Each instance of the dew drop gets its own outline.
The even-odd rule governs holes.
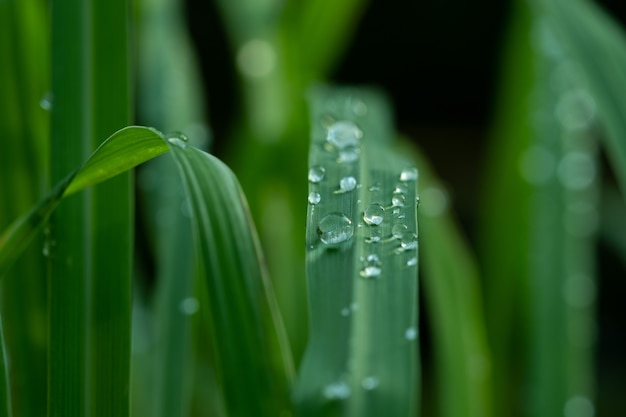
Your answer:
[[[565,129],[574,130],[587,128],[593,120],[596,112],[596,103],[592,96],[584,89],[574,89],[563,93],[557,104],[555,111],[556,117]]]
[[[372,203],[366,207],[364,211],[363,218],[366,223],[370,225],[379,225],[383,222],[384,218],[384,212],[385,210],[383,206],[377,203]]]
[[[351,163],[357,161],[359,157],[360,153],[360,149],[355,147],[347,147],[347,148],[340,151],[337,160],[338,163]]]
[[[417,235],[417,234],[409,232],[404,232],[399,237],[401,248],[404,251],[412,250],[413,249],[417,249],[418,244]]]
[[[359,116],[363,116],[367,114],[368,110],[367,106],[364,101],[358,98],[354,98],[352,101],[352,110],[355,115]]]
[[[382,271],[383,270],[379,267],[374,265],[370,265],[365,267],[360,271],[360,276],[364,278],[376,278],[380,276]]]
[[[392,199],[392,206],[397,207],[403,207],[405,204],[406,199],[404,195],[402,194],[393,194]]]
[[[50,92],[46,92],[40,101],[39,104],[42,109],[46,111],[50,111],[52,108],[52,93]]]
[[[194,297],[188,297],[184,299],[179,303],[179,309],[182,314],[187,315],[192,315],[198,312],[199,308],[199,304],[198,300]]]
[[[371,254],[367,256],[366,261],[370,263],[376,263],[376,264],[380,262],[380,259],[378,255],[376,254]]]
[[[353,176],[348,176],[342,178],[339,183],[339,192],[347,192],[351,191],[355,189],[357,185],[357,181],[356,180]]]
[[[417,329],[414,327],[410,327],[405,330],[404,336],[406,340],[410,340],[411,341],[416,339],[417,337]]]
[[[381,190],[380,186],[376,184],[372,185],[368,188],[368,191],[372,192],[376,192]]]
[[[343,149],[349,146],[358,146],[360,138],[362,137],[362,132],[352,121],[337,121],[328,128],[327,139],[326,137],[327,142],[335,146],[336,148]]]
[[[393,192],[395,194],[405,194],[408,192],[408,188],[406,184],[404,183],[398,183],[395,188]]]
[[[342,309],[341,308],[340,314],[344,317],[346,317],[350,315],[350,309],[346,307]]]
[[[407,231],[408,227],[404,224],[397,224],[392,227],[392,236],[397,239],[401,239],[404,233]]]
[[[326,215],[321,219],[318,225],[317,230],[318,235],[323,243],[327,245],[337,245],[351,239],[354,233],[354,227],[351,220],[344,213],[334,212]]]
[[[349,397],[351,392],[350,387],[344,382],[336,382],[328,385],[324,388],[323,393],[324,397],[328,399],[345,399]]]
[[[188,146],[187,145],[188,140],[187,136],[180,132],[173,132],[169,134],[168,133],[167,138],[168,142],[175,146],[184,149]]]
[[[417,265],[418,261],[417,257],[413,257],[409,259],[406,264],[408,266],[413,266]]]
[[[366,390],[372,390],[377,388],[379,384],[379,379],[373,376],[369,376],[364,378],[361,382],[361,386]]]
[[[409,181],[413,181],[417,180],[418,176],[418,172],[416,168],[412,167],[407,167],[402,170],[400,176],[400,181],[405,181],[403,182]]]
[[[319,193],[315,192],[310,192],[308,196],[308,200],[310,204],[315,205],[317,204],[321,201],[321,197]]]
[[[308,178],[309,182],[314,183],[319,183],[324,180],[325,174],[325,168],[321,166],[317,166],[310,168],[310,169],[308,173]]]

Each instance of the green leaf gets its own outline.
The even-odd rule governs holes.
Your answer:
[[[106,140],[85,164],[83,167],[72,173],[63,180],[28,214],[14,221],[0,236],[0,278],[4,275],[15,260],[43,226],[45,222],[64,196],[69,194],[68,190],[75,192],[79,191],[88,186],[107,180],[118,174],[167,151],[168,147],[161,134],[153,129],[134,126],[121,129]],[[142,143],[142,147],[136,146]]]
[[[626,119],[623,115],[626,108],[626,95],[623,90],[626,83],[626,38],[620,26],[594,3],[586,0],[547,0],[536,2],[538,14],[549,24],[558,43],[558,47],[562,47],[568,58],[572,59],[580,70],[597,105],[598,114],[606,128],[607,135],[603,135],[608,156],[621,186],[622,194],[626,197]]]
[[[270,283],[261,261],[258,240],[248,212],[247,205],[234,175],[225,165],[215,158],[189,145],[181,138],[170,138],[172,153],[183,179],[191,208],[198,266],[202,277],[201,305],[208,306],[208,316],[215,352],[218,380],[221,384],[228,416],[275,416],[290,411],[289,392],[293,375],[293,368],[286,338]]]
[[[421,152],[413,150],[416,163],[420,168],[420,202],[419,217],[422,246],[423,277],[425,302],[433,336],[433,354],[435,358],[435,378],[438,390],[438,404],[441,416],[452,417],[461,415],[478,417],[492,415],[491,359],[488,347],[482,303],[478,267],[474,258],[451,216],[447,194]]]
[[[310,332],[309,342],[294,392],[294,399],[300,416],[414,416],[418,404],[417,253],[416,183],[417,172],[412,164],[392,151],[390,117],[386,102],[376,93],[351,89],[317,88],[311,96],[311,117],[312,123],[309,179],[310,187],[307,227],[307,279],[309,288]]]

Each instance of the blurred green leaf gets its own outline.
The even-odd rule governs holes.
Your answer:
[[[263,266],[257,237],[252,225],[245,200],[234,175],[225,165],[215,158],[189,145],[181,139],[171,138],[172,152],[185,186],[191,211],[198,266],[202,277],[201,305],[207,305],[212,339],[214,343],[218,380],[222,388],[227,412],[231,416],[274,416],[290,412],[289,392],[293,375],[293,367],[287,341],[269,280]]]
[[[438,389],[438,403],[441,416],[452,417],[461,415],[478,417],[492,415],[492,367],[485,326],[478,267],[475,260],[451,216],[447,194],[421,152],[412,149],[416,163],[420,170],[419,185],[420,207],[418,211],[420,224],[421,250],[424,268],[423,276],[425,301],[434,337],[432,350],[436,361],[434,373]]]
[[[391,129],[388,105],[380,95],[367,90],[320,88],[311,95],[311,136],[307,233],[307,278],[309,287],[310,337],[293,398],[301,416],[414,416],[418,403],[418,385],[417,272],[416,170],[408,161],[391,151]]]

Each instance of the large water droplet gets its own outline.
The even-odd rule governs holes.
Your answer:
[[[380,259],[378,255],[376,254],[371,254],[367,256],[366,261],[369,263],[373,263],[378,264],[380,261]]]
[[[368,205],[364,211],[363,219],[367,224],[372,225],[379,225],[383,222],[384,218],[384,213],[385,209],[381,204],[375,203],[371,203],[373,204]]]
[[[199,309],[199,304],[198,300],[194,297],[188,297],[184,299],[179,303],[179,310],[180,310],[182,314],[188,315],[192,315],[196,313]]]
[[[365,390],[372,390],[377,388],[379,384],[379,381],[377,377],[371,376],[367,376],[369,377],[366,377],[362,380],[361,385]]]
[[[310,168],[310,169],[308,173],[308,178],[309,182],[314,183],[319,183],[324,180],[325,174],[325,168],[321,166],[317,166]]]
[[[418,261],[418,259],[417,257],[413,257],[409,259],[406,264],[408,266],[413,266],[417,265]]]
[[[416,168],[412,167],[407,167],[409,168],[404,168],[401,172],[400,177],[400,181],[413,181],[417,180],[418,176],[418,172]]]
[[[350,146],[356,147],[359,143],[359,141],[362,136],[361,130],[351,121],[339,121],[329,126],[326,140],[329,143],[340,149]]]
[[[310,204],[315,205],[317,204],[321,201],[321,197],[319,193],[315,192],[310,192],[308,196],[308,200]]]
[[[349,397],[351,392],[350,387],[344,382],[336,382],[328,385],[324,388],[323,393],[324,397],[328,399],[344,399]]]
[[[351,239],[354,233],[354,227],[351,220],[344,213],[334,212],[326,215],[321,219],[318,225],[317,232],[322,242],[328,245],[337,245]]]
[[[351,191],[355,189],[357,185],[357,183],[356,179],[352,176],[348,176],[342,178],[339,183],[339,192],[347,192]]]

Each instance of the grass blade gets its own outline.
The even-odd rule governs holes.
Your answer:
[[[581,71],[585,81],[598,107],[598,113],[607,132],[604,136],[607,153],[620,184],[622,194],[626,196],[626,133],[626,120],[623,116],[623,111],[626,107],[626,95],[622,94],[621,88],[626,84],[626,39],[622,30],[605,12],[592,2],[584,0],[565,1],[561,0],[537,1],[539,16],[547,20],[554,31],[554,35],[570,59],[574,60]]]
[[[310,188],[307,228],[307,277],[309,288],[310,338],[294,393],[295,402],[301,416],[415,416],[418,395],[417,326],[417,270],[416,169],[390,150],[391,128],[387,105],[378,94],[364,91],[320,88],[313,93],[311,101],[312,133],[309,176]]]
[[[477,265],[451,217],[446,194],[423,155],[414,151],[416,163],[420,168],[420,205],[419,216],[422,244],[424,294],[434,336],[433,349],[435,360],[435,372],[438,390],[438,403],[441,416],[492,416],[491,360],[487,340]]]
[[[7,361],[3,328],[1,320],[0,323],[0,417],[8,417],[12,416],[10,404],[9,379],[8,370],[6,364]]]
[[[30,242],[64,197],[82,190],[91,185],[107,180],[118,174],[167,151],[168,147],[161,134],[153,129],[141,127],[127,127],[115,133],[103,143],[82,168],[76,170],[57,184],[55,188],[34,208],[26,215],[14,221],[0,236],[0,278],[6,273],[11,265]]]
[[[289,393],[293,372],[289,350],[269,281],[260,262],[257,238],[251,223],[246,204],[235,177],[225,165],[213,157],[189,145],[180,138],[170,138],[172,152],[184,182],[192,212],[192,221],[199,267],[203,277],[202,284],[201,305],[208,305],[209,311],[210,329],[215,350],[218,378],[222,387],[228,416],[275,416],[290,410]]]
[[[44,109],[49,103],[43,100],[48,90],[49,53],[46,38],[48,31],[45,3],[38,0],[14,1],[0,1],[0,62],[5,63],[0,68],[0,101],[3,105],[3,110],[0,114],[0,133],[2,150],[0,154],[0,188],[4,197],[0,203],[0,230],[4,229],[17,217],[31,208],[39,199],[47,184],[48,166],[47,160],[48,144],[49,113]],[[9,365],[9,382],[12,410],[17,415],[44,415],[46,411],[46,327],[47,301],[45,279],[45,262],[42,254],[43,236],[39,235],[36,243],[27,250],[0,285],[0,314],[2,318],[6,353]]]

